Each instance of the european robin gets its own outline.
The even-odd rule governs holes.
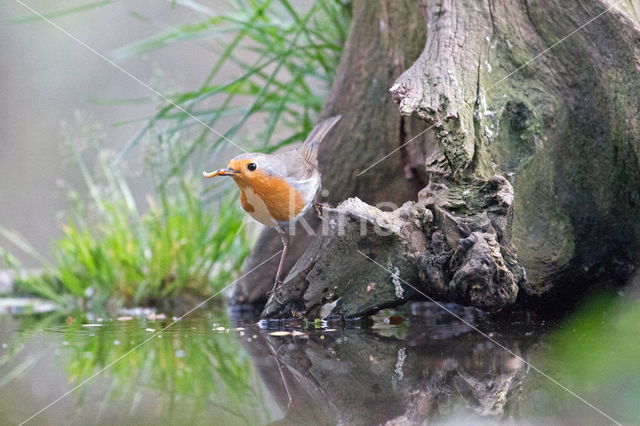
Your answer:
[[[281,237],[283,246],[272,293],[281,282],[281,274],[289,242],[289,229],[308,209],[314,202],[315,196],[321,182],[317,161],[318,146],[341,118],[341,114],[322,121],[315,126],[302,145],[294,150],[271,154],[247,153],[239,155],[230,160],[226,168],[203,173],[203,177],[230,176],[240,189],[240,200],[243,209],[259,223],[276,229]]]

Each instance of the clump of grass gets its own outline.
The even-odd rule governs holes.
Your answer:
[[[227,208],[234,200],[224,199],[216,210],[205,207],[197,195],[197,185],[186,176],[154,197],[147,197],[146,211],[142,211],[136,204],[126,181],[119,171],[110,166],[105,156],[100,156],[99,167],[101,178],[98,182],[78,153],[76,161],[84,176],[88,201],[74,191],[69,192],[74,206],[63,226],[63,236],[53,245],[52,264],[38,253],[20,236],[4,228],[0,228],[0,233],[40,263],[42,272],[17,279],[17,286],[20,291],[45,297],[62,304],[72,304],[99,309],[111,305],[149,305],[171,300],[180,294],[205,295],[220,289],[230,281],[246,256],[249,247],[241,216],[232,208]],[[16,269],[21,266],[5,252],[5,261]]]

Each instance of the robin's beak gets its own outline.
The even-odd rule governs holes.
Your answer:
[[[212,178],[218,176],[231,176],[238,173],[239,172],[231,168],[227,168],[225,169],[219,169],[212,172],[203,172],[203,177],[208,178]]]

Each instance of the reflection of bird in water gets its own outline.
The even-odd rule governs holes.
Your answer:
[[[231,176],[240,189],[240,198],[243,209],[256,220],[266,226],[274,227],[281,236],[283,248],[272,293],[281,282],[282,269],[287,252],[289,236],[288,230],[307,210],[313,203],[315,195],[320,185],[320,175],[317,163],[317,156],[319,145],[342,116],[338,115],[322,121],[315,126],[305,141],[298,149],[274,154],[250,153],[241,154],[231,159],[226,168],[203,174],[207,178],[218,176]]]

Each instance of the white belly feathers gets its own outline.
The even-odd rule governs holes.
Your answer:
[[[263,225],[272,227],[277,225],[277,222],[272,216],[263,200],[254,192],[251,187],[244,188],[244,193],[246,197],[247,202],[253,207],[253,211],[247,211],[248,214],[254,219]]]

